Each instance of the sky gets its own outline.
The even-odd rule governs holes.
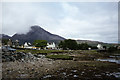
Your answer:
[[[37,25],[38,25],[44,29],[54,34],[60,35],[61,36],[67,39],[72,39],[91,40],[104,42],[111,43],[117,43],[118,41],[118,3],[116,2],[3,2],[2,7],[2,33],[6,34],[11,36],[16,33],[26,33],[30,30],[30,26]]]

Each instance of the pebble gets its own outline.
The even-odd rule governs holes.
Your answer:
[[[34,71],[34,68],[32,68],[32,71]]]
[[[76,75],[72,76],[75,77],[79,77]]]
[[[82,71],[82,75],[83,74],[86,72]]]

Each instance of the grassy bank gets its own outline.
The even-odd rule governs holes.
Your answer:
[[[15,52],[23,52],[27,53],[31,52],[32,54],[43,53],[64,53],[68,51],[64,50],[18,50]]]
[[[71,59],[70,55],[71,56],[72,56],[77,59],[80,60],[93,60],[99,58],[103,58],[110,57],[108,56],[112,54],[106,53],[102,53],[98,52],[95,50],[18,50],[15,52],[22,52],[29,53],[29,52],[33,54],[37,54],[42,53],[42,54],[47,53],[47,58],[55,59],[59,58],[57,59]],[[56,54],[58,55],[53,55]]]
[[[48,55],[45,57],[53,59],[59,59],[66,60],[70,60],[74,58],[68,55]]]

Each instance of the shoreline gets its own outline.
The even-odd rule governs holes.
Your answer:
[[[115,68],[120,68],[119,66],[120,66],[120,65],[115,64],[115,63],[104,62],[96,61],[79,61],[63,60],[65,61],[61,60],[54,60],[56,61],[51,61],[48,63],[32,62],[33,63],[17,62],[7,62],[3,63],[3,78],[41,78],[46,75],[51,74],[55,74],[57,70],[64,68],[62,69],[66,69],[77,68],[82,70],[87,69],[92,70],[92,67],[94,70],[94,68],[98,69],[98,73],[100,69],[101,71],[101,68],[103,68],[108,69],[104,71],[102,72],[107,72],[107,71],[111,72],[115,72],[118,70]],[[106,68],[108,68],[108,67],[109,65],[109,69]]]
[[[62,58],[67,56],[50,56],[51,55],[60,55],[61,53],[59,54],[51,54],[47,55],[51,57],[50,58],[47,58],[45,56],[40,58],[35,57],[34,54],[20,52],[21,53],[15,53],[9,56],[16,55],[20,56],[18,55],[26,54],[22,57],[29,56],[29,59],[20,57],[20,61],[19,59],[14,61],[15,62],[9,61],[11,62],[3,62],[2,68],[2,72],[3,80],[8,79],[29,79],[29,78],[33,79],[37,78],[40,79],[44,79],[53,80],[53,78],[58,78],[60,77],[69,79],[70,78],[85,79],[90,78],[91,80],[94,76],[95,79],[99,79],[100,78],[102,80],[108,79],[111,80],[116,80],[118,79],[114,76],[118,75],[120,78],[120,74],[118,73],[117,75],[117,72],[120,72],[120,64],[112,63],[113,62],[102,61],[98,61],[95,59],[104,58],[108,58],[108,54],[106,57],[106,55],[101,53],[101,54],[95,51],[73,51],[71,54],[68,50],[68,52],[62,53],[63,54],[63,55],[68,53],[67,57],[68,56],[73,56],[73,60],[63,60],[57,59],[59,60],[49,59],[52,57],[56,57],[55,58],[61,57]],[[35,54],[35,55],[39,56],[39,54]],[[74,71],[75,69],[75,72],[70,72],[73,71]],[[84,75],[83,73],[84,71]],[[25,60],[22,60],[23,59]],[[109,79],[110,78],[112,79]]]

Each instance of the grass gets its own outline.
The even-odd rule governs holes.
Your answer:
[[[65,59],[63,60],[69,59],[73,59],[71,56],[67,55],[48,55],[45,57],[53,59]]]
[[[104,57],[104,54],[102,54],[98,52],[95,50],[78,50],[74,51],[74,54],[79,55],[75,57],[84,58],[93,58]]]
[[[64,50],[18,50],[15,52],[25,52],[26,53],[31,52],[32,54],[43,53],[59,53],[68,52]]]
[[[15,52],[22,52],[29,53],[29,52],[33,54],[44,53],[42,54],[47,53],[48,56],[50,53],[54,53],[53,54],[59,53],[66,54],[67,52],[67,56],[72,54],[68,54],[71,53],[74,55],[74,54],[78,56],[73,56],[76,58],[80,60],[93,60],[99,58],[103,58],[110,57],[108,56],[112,54],[104,53],[100,53],[95,50],[70,50],[72,51],[68,50],[18,50]],[[48,58],[57,58],[55,59],[60,58],[64,58],[65,56],[66,60],[68,58],[69,60],[69,57],[67,57],[64,55],[60,55],[58,54],[58,56],[54,55],[53,55]]]

